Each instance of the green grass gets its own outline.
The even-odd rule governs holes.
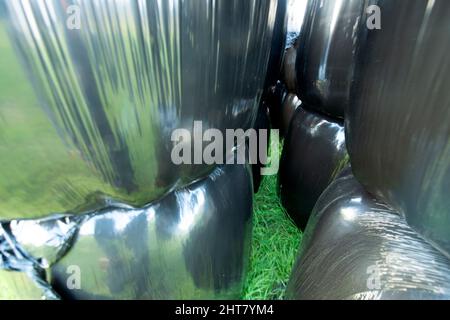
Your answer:
[[[284,295],[285,290],[301,239],[301,233],[286,214],[280,203],[276,192],[277,188],[277,180],[276,176],[268,176],[263,179],[259,192],[255,195],[252,247],[252,251],[249,270],[244,288],[243,299],[249,300],[282,299]]]

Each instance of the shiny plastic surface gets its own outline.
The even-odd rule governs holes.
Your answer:
[[[353,176],[351,170],[347,170],[331,184],[317,202],[303,238],[299,255],[291,276],[287,291],[287,298],[295,299],[450,299],[450,260],[428,243],[409,227],[403,218],[384,204],[373,199]]]
[[[316,113],[311,112],[299,107],[295,113],[291,122],[288,133],[285,139],[280,165],[279,178],[279,183],[281,202],[299,228],[304,229],[313,208],[318,198],[326,188],[348,163],[348,158],[346,150],[344,128],[341,124]]]
[[[180,1],[110,0],[104,1],[74,0],[75,7],[68,7],[71,2],[60,0],[1,0],[0,8],[0,219],[41,217],[54,213],[82,213],[103,208],[113,201],[142,206],[211,172],[215,168],[207,165],[174,165],[169,157],[172,149],[171,135],[174,128],[192,129],[194,120],[203,121],[203,129],[251,128],[255,119],[267,69],[277,8],[277,0],[234,0]],[[73,21],[80,18],[79,29]]]
[[[450,84],[450,36],[450,2],[445,0],[419,1],[376,1],[382,10],[381,30],[370,30],[362,27],[363,35],[359,50],[352,101],[347,113],[346,133],[351,162],[356,178],[372,193],[392,206],[406,217],[407,222],[424,237],[449,255],[450,251]]]
[[[273,32],[272,45],[271,45],[269,62],[267,68],[267,73],[266,80],[264,86],[264,90],[275,84],[279,78],[281,71],[282,64],[287,38],[286,36],[287,32],[287,18],[288,0],[278,0],[275,22]]]
[[[58,300],[59,296],[43,281],[39,279],[34,279],[24,273],[20,272],[1,270],[0,268],[0,300]]]
[[[14,243],[14,251],[24,252],[23,256],[13,260],[16,270],[47,270],[53,288],[62,298],[69,299],[235,299],[240,298],[250,247],[252,203],[252,186],[250,169],[243,165],[228,165],[216,169],[206,178],[184,188],[173,192],[159,200],[141,209],[133,208],[118,202],[102,210],[88,215],[66,216],[34,220],[11,221],[7,224],[13,236],[9,242]],[[17,285],[11,280],[9,284],[10,289]]]
[[[300,39],[296,39],[290,47],[286,49],[283,62],[282,73],[282,79],[288,91],[295,94],[297,88],[297,84],[296,71],[295,67],[298,47],[299,45]]]
[[[294,42],[298,39],[304,24],[303,24],[305,16],[306,10],[309,0],[288,0],[287,7],[287,26],[286,45],[286,49],[293,46]]]
[[[353,73],[353,68],[355,57],[355,46],[358,40],[358,28],[365,1],[361,0],[309,0],[305,22],[305,29],[302,33],[297,55],[296,69],[297,73],[297,93],[302,102],[306,103],[316,110],[335,117],[343,118],[345,108],[348,104],[350,90]]]
[[[102,298],[125,299],[188,299],[239,298],[248,257],[251,231],[252,189],[250,172],[246,167],[235,165],[217,169],[206,179],[171,194],[142,210],[134,210],[120,208],[93,215],[80,224],[77,238],[70,250],[59,262],[52,266],[52,283],[61,296],[68,298],[87,299]],[[65,271],[72,265],[79,266],[81,273],[81,290],[70,290],[65,285],[70,274]]]
[[[287,17],[288,15],[287,32],[286,49],[284,54],[281,78],[285,84],[289,92],[295,93],[297,89],[296,74],[296,70],[295,68],[297,51],[300,43],[300,38],[302,38],[305,30],[306,30],[305,24],[305,16],[309,0],[288,0]]]
[[[79,225],[87,217],[82,215],[78,216],[66,215],[68,216],[54,216],[49,218],[34,220],[29,219],[21,220],[13,220],[6,223],[8,227],[11,237],[17,245],[22,250],[30,257],[35,257],[35,262],[42,268],[47,268],[65,255],[70,248],[77,235]],[[19,266],[18,270],[23,269],[23,266]]]
[[[0,300],[32,300],[51,299],[49,300],[59,299],[59,297],[45,280],[46,276],[45,270],[41,266],[43,260],[34,258],[19,245],[17,243],[15,238],[11,235],[11,231],[8,223],[0,224]]]
[[[265,101],[261,101],[256,120],[255,119],[254,129],[257,130],[257,137],[258,141],[257,145],[258,155],[262,154],[260,150],[259,151],[260,143],[260,139],[263,139],[262,135],[260,130],[267,130],[267,139],[269,139],[271,126],[269,116],[269,111],[267,105]],[[263,159],[264,161],[258,157],[256,164],[252,164],[252,168],[253,184],[254,193],[258,193],[262,178],[261,171],[265,166],[263,162],[267,163],[267,158]],[[266,144],[267,147],[264,154],[268,156],[269,143]],[[261,145],[262,146],[265,144],[263,143]]]
[[[281,123],[280,128],[281,132],[280,132],[282,136],[286,135],[288,131],[293,118],[296,111],[301,105],[302,103],[295,94],[289,93],[284,100],[282,107],[281,114]]]
[[[268,92],[263,101],[267,106],[269,110],[269,115],[270,119],[271,127],[275,129],[280,129],[282,125],[282,109],[283,105],[288,93],[285,86],[282,82],[278,81],[276,85],[272,86],[267,90]]]

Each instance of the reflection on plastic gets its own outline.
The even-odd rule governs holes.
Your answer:
[[[347,112],[346,135],[352,166],[356,177],[371,193],[384,200],[403,214],[410,225],[428,240],[450,255],[450,93],[449,87],[450,79],[450,40],[448,33],[450,26],[450,2],[445,0],[427,1],[377,1],[382,13],[382,29],[373,31],[363,28],[354,83],[353,98]]]
[[[47,261],[47,267],[54,290],[64,298],[79,299],[239,299],[249,255],[253,190],[250,169],[241,165],[228,165],[216,169],[206,178],[184,188],[173,192],[153,203],[140,209],[117,203],[108,208],[88,215],[55,217],[39,220],[10,221],[7,225],[14,235],[9,242],[15,244],[13,250],[25,253],[15,261],[10,255],[6,257],[9,262],[13,262],[15,270],[43,270],[40,261]],[[38,236],[34,241],[27,241],[27,234],[31,230]],[[16,286],[13,281],[9,287]],[[5,257],[1,252],[0,257]]]
[[[281,133],[284,137],[288,131],[293,118],[296,111],[301,105],[302,104],[301,102],[295,94],[289,93],[284,100],[282,107],[281,114],[281,125],[280,127]]]
[[[18,245],[13,236],[11,236],[10,227],[8,223],[2,223],[0,226],[0,300],[52,300],[59,299],[59,297],[46,281],[46,273],[41,264],[46,259],[37,259],[30,255]]]
[[[50,288],[46,282],[41,279],[31,277],[22,272],[0,270],[0,300],[58,300],[59,296]]]
[[[318,198],[326,188],[348,163],[348,158],[345,143],[345,136],[342,124],[318,114],[311,112],[299,107],[295,113],[291,121],[288,133],[286,137],[280,167],[279,178],[281,202],[298,227],[304,229],[313,208]]]
[[[405,220],[394,211],[371,197],[351,174],[351,170],[347,169],[327,189],[317,202],[304,235],[299,255],[291,276],[287,291],[287,297],[293,299],[450,299],[450,260],[425,241],[407,225]]]
[[[69,1],[55,0],[5,0],[0,2],[0,136],[0,218],[39,217],[55,213],[84,213],[107,206],[113,201],[142,206],[211,172],[215,168],[207,165],[177,166],[170,161],[171,143],[170,136],[174,128],[192,129],[193,120],[200,120],[210,128],[250,128],[255,118],[267,70],[278,1],[240,0],[175,1],[113,0],[103,1],[79,0],[72,2],[79,7],[80,28],[66,28]]]
[[[358,41],[358,28],[363,9],[364,1],[360,0],[309,0],[305,21],[305,25],[300,38],[296,64],[297,75],[298,95],[302,102],[306,103],[316,110],[335,117],[344,118],[344,108],[348,105],[355,55],[355,47]]]

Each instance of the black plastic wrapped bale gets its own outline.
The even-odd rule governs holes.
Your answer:
[[[342,124],[318,114],[311,112],[299,107],[295,113],[285,140],[280,164],[279,183],[281,202],[298,227],[304,229],[316,201],[325,189],[348,163],[348,158],[345,145],[345,134]]]
[[[81,299],[105,298],[124,299],[195,299],[218,298],[236,299],[240,297],[250,244],[252,201],[252,188],[249,169],[242,165],[228,166],[215,170],[209,177],[171,194],[141,210],[117,208],[90,216],[79,225],[78,235],[69,252],[52,267],[52,284],[63,297]],[[69,276],[67,269],[72,265],[80,266],[81,280],[80,290],[70,290],[65,285]]]
[[[294,299],[450,299],[450,260],[444,255],[428,243],[409,227],[404,219],[394,211],[384,204],[373,199],[353,176],[351,170],[347,170],[331,184],[317,202],[303,238],[300,251],[287,288],[287,298]]]
[[[285,98],[282,105],[281,114],[281,118],[280,133],[283,137],[287,134],[291,122],[297,109],[301,106],[301,102],[295,94],[289,93]]]
[[[302,37],[303,31],[305,29],[304,24],[306,9],[309,0],[288,0],[287,18],[288,20],[287,25],[286,46],[284,54],[281,77],[282,80],[285,84],[289,92],[295,93],[297,88],[295,67],[297,51],[299,44],[299,37]]]
[[[176,164],[171,156],[175,142],[172,137],[175,129],[186,129],[193,138],[193,121],[201,121],[204,129],[249,129],[254,125],[271,55],[272,40],[283,37],[283,30],[275,36],[277,16],[283,18],[283,1],[271,0],[139,1],[133,0],[79,1],[0,0],[0,220],[8,225],[14,251],[24,253],[18,258],[2,251],[0,269],[17,262],[18,271],[29,267],[35,271],[52,268],[51,280],[63,296],[77,298],[194,298],[239,297],[248,251],[252,195],[251,176],[246,169],[229,166],[223,169],[214,164]],[[72,292],[64,289],[72,265],[81,267],[81,290]],[[234,147],[226,147],[226,155],[233,153]]]
[[[319,111],[335,117],[343,118],[345,108],[348,103],[351,82],[353,75],[353,68],[355,56],[355,46],[359,37],[357,31],[365,2],[361,0],[312,0],[308,7],[305,22],[305,30],[301,36],[297,56],[296,68],[297,72],[297,93],[302,102]]]
[[[26,264],[33,260],[44,262],[53,288],[62,298],[69,299],[235,299],[240,298],[250,247],[252,200],[251,170],[245,165],[227,165],[216,169],[206,178],[173,192],[143,208],[133,208],[125,204],[115,203],[101,211],[86,215],[56,217],[37,220],[16,220],[9,222],[8,226],[18,249],[30,253],[31,257],[20,262]]]
[[[306,0],[305,8],[304,9],[302,25],[301,24],[300,32],[295,44],[297,48],[297,52],[295,56],[296,61],[294,62],[294,66],[296,66],[299,54],[305,54],[306,47],[308,43],[309,33],[313,19],[314,15],[315,0]],[[303,76],[301,73],[296,76],[296,83],[297,87],[295,89],[295,93],[298,88],[298,81],[297,76]],[[293,13],[288,13],[289,17]],[[297,68],[295,68],[296,72],[297,74]]]
[[[69,1],[1,0],[0,5],[0,75],[2,82],[0,98],[0,219],[32,218],[45,217],[54,213],[84,213],[103,208],[110,201],[120,201],[136,207],[143,206],[175,189],[189,184],[213,171],[216,166],[207,164],[177,165],[171,160],[172,134],[175,129],[184,128],[192,134],[194,121],[202,121],[203,128],[232,129],[241,128],[245,130],[253,126],[267,74],[278,2],[254,0],[157,1],[115,0],[104,1],[78,0],[72,8]],[[79,25],[67,25],[79,11]]]
[[[258,155],[268,155],[269,146],[270,128],[269,110],[265,101],[261,101],[254,127],[257,133],[257,139],[258,159],[253,159],[252,165],[252,169],[253,183],[254,193],[258,193],[262,178],[261,171],[267,162],[267,157],[260,159]],[[259,150],[260,146],[264,146],[264,143],[260,144],[260,139],[266,139],[267,143],[266,145],[266,150],[263,152]],[[262,134],[263,130],[265,130],[266,135]]]
[[[443,251],[450,255],[450,84],[450,2],[445,0],[421,1],[376,1],[381,10],[381,30],[370,30],[361,27],[362,34],[358,57],[351,103],[347,111],[346,134],[351,162],[356,178],[373,194],[388,203],[405,216],[408,223],[424,237]]]
[[[292,47],[298,38],[302,31],[304,24],[306,10],[309,0],[288,0],[287,7],[287,25],[286,44],[286,48]]]
[[[299,44],[299,39],[296,39],[291,46],[286,49],[283,61],[282,72],[282,80],[286,87],[289,92],[295,93],[297,88],[296,70],[295,68],[297,52]]]
[[[277,0],[277,6],[274,27],[273,32],[272,45],[270,51],[270,57],[267,70],[267,74],[265,83],[264,87],[266,89],[275,84],[279,78],[280,73],[282,64],[284,51],[286,43],[287,21],[287,6],[288,0]]]
[[[285,86],[282,82],[278,81],[276,85],[272,86],[268,89],[267,93],[264,99],[265,104],[269,107],[269,115],[270,119],[271,127],[275,129],[280,129],[282,125],[282,107],[286,98],[288,93]]]

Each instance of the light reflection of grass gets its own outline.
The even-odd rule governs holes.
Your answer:
[[[60,186],[65,185],[64,174],[76,173],[82,171],[84,164],[80,161],[68,160],[63,143],[58,139],[54,129],[39,105],[37,97],[28,80],[23,69],[19,63],[3,26],[0,26],[0,33],[0,164],[0,199],[2,203],[0,207],[0,218],[6,218],[17,217],[17,211],[23,215],[46,214],[50,212],[59,212],[63,207],[59,201],[52,193],[43,191],[53,188],[61,190]],[[85,179],[86,186],[90,184],[91,177],[79,176],[79,179]],[[26,195],[28,201],[23,201]]]

